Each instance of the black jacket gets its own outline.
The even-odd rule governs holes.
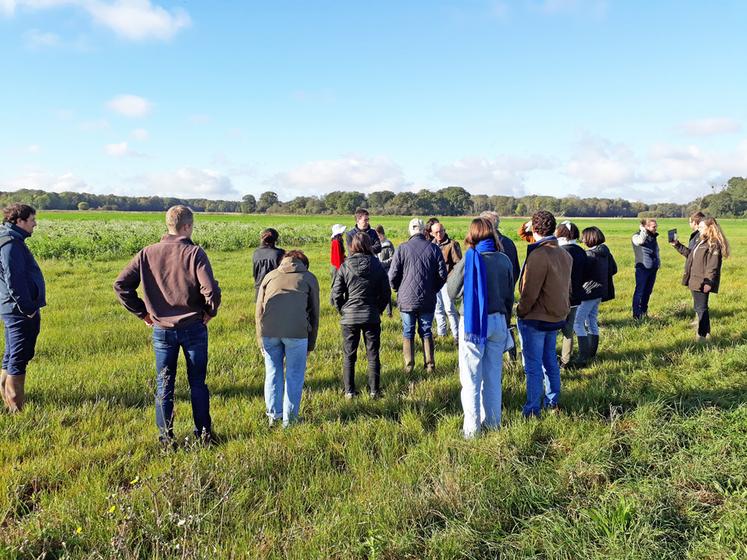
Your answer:
[[[613,281],[613,277],[617,272],[617,265],[611,253],[605,244],[601,244],[586,251],[586,268],[584,276],[584,292],[582,296],[582,301],[592,300],[599,298],[603,301],[608,301],[615,298],[615,290]]]
[[[351,251],[351,246],[352,240],[355,234],[361,232],[366,233],[370,236],[372,243],[372,249],[375,255],[376,254],[380,253],[382,249],[381,242],[375,229],[370,227],[366,230],[360,230],[356,225],[347,232],[346,237],[346,245],[349,254]]]
[[[390,302],[391,292],[386,272],[378,259],[374,256],[357,253],[350,256],[342,265],[336,275],[332,286],[330,299],[332,304],[342,316],[340,323],[344,325],[353,325],[380,322],[380,315]]]
[[[585,294],[583,286],[585,281],[584,277],[586,269],[587,257],[586,253],[582,247],[575,243],[570,243],[561,246],[571,255],[573,261],[571,275],[571,290],[570,303],[571,307],[579,306]]]
[[[25,245],[25,240],[30,234],[14,224],[6,223],[0,226],[0,313],[29,316],[33,314],[46,304],[46,293],[45,282],[41,271],[29,248]]]
[[[253,276],[255,284],[255,296],[265,275],[278,267],[286,250],[280,248],[275,248],[268,246],[261,246],[253,252]]]
[[[498,233],[499,240],[503,248],[502,252],[508,257],[512,265],[514,286],[519,279],[521,268],[519,262],[517,249],[513,241],[500,233]]]
[[[435,311],[436,299],[436,294],[445,284],[447,277],[446,266],[441,252],[437,246],[429,241],[421,234],[416,234],[407,241],[399,246],[395,252],[389,272],[389,279],[392,287],[398,294],[397,301],[400,312],[414,312],[431,313]]]

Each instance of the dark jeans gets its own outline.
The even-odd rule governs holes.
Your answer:
[[[156,361],[157,382],[156,397],[156,421],[161,438],[173,438],[174,395],[177,361],[180,349],[183,350],[187,367],[187,376],[190,388],[192,409],[196,435],[211,431],[211,419],[209,411],[209,391],[205,382],[208,356],[208,335],[207,326],[200,322],[180,328],[166,329],[154,326],[152,335]]]
[[[637,319],[642,317],[647,313],[648,309],[649,300],[653,290],[657,274],[657,269],[648,269],[639,263],[635,269],[635,279],[636,283],[633,297],[632,308],[633,317]]]
[[[374,392],[379,391],[381,366],[380,361],[380,344],[381,326],[379,322],[353,325],[342,325],[343,349],[343,379],[346,393],[355,393],[355,365],[357,357],[357,351],[361,333],[363,334],[368,360],[368,377],[369,391]]]
[[[37,312],[33,318],[29,318],[23,315],[7,314],[1,315],[4,323],[5,343],[5,349],[2,362],[2,369],[7,371],[8,375],[25,375],[27,364],[35,356],[35,346],[40,329],[40,312]]]
[[[694,305],[694,309],[698,318],[698,327],[697,331],[699,336],[705,336],[710,334],[710,321],[708,303],[710,293],[705,293],[698,291],[692,291]]]

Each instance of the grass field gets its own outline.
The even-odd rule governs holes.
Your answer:
[[[30,241],[47,279],[49,306],[43,310],[42,333],[27,379],[28,406],[20,416],[0,415],[0,558],[579,558],[722,559],[747,557],[747,319],[744,315],[747,268],[747,222],[723,221],[735,255],[724,264],[720,293],[711,298],[713,339],[708,346],[695,345],[689,292],[679,284],[684,258],[662,242],[663,263],[651,303],[651,320],[633,325],[629,310],[633,287],[633,258],[629,238],[638,227],[634,220],[578,220],[578,226],[601,225],[618,262],[617,299],[602,305],[600,359],[593,366],[563,378],[562,415],[529,422],[519,414],[525,397],[523,372],[515,365],[505,369],[503,428],[471,442],[462,439],[456,350],[449,341],[437,340],[437,374],[426,376],[420,367],[411,379],[401,372],[399,317],[384,320],[382,351],[384,399],[344,401],[341,384],[341,340],[336,312],[328,305],[329,285],[327,233],[334,222],[352,223],[348,217],[197,216],[195,238],[206,246],[223,293],[223,306],[210,327],[209,383],[214,426],[223,443],[208,450],[187,445],[175,453],[162,453],[157,443],[153,409],[154,363],[148,329],[119,305],[110,286],[132,251],[160,237],[162,214],[40,213],[38,231]],[[269,429],[264,415],[262,359],[255,343],[250,259],[258,232],[271,224],[281,230],[283,248],[304,248],[322,287],[322,314],[318,348],[310,357],[301,412],[303,422],[287,430]],[[177,386],[177,435],[192,433],[188,389],[181,360]],[[395,243],[404,240],[408,218],[381,219]],[[468,219],[444,219],[452,238],[463,239]],[[684,238],[689,233],[686,220],[661,220],[660,231],[676,226]],[[519,220],[505,220],[502,230],[513,238]],[[359,353],[358,384],[365,384],[365,357]]]

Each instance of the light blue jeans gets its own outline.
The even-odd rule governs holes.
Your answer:
[[[573,327],[576,336],[599,335],[598,319],[597,321],[599,306],[601,302],[601,297],[597,299],[582,301],[577,309]]]
[[[447,321],[453,337],[457,338],[459,334],[458,328],[459,316],[458,310],[451,299],[449,298],[446,285],[437,293],[437,298],[435,312],[435,318],[437,325],[437,334],[442,337],[447,335]]]
[[[527,392],[527,401],[522,410],[524,417],[539,416],[543,407],[553,408],[558,406],[561,387],[560,373],[556,350],[556,342],[558,330],[542,331],[519,319],[518,326],[522,347],[522,354],[526,378]]]
[[[475,344],[464,339],[464,321],[460,318],[459,327],[459,345],[458,349],[460,381],[462,386],[461,399],[464,415],[463,431],[465,438],[472,438],[480,433],[481,427],[496,428],[500,426],[502,401],[502,376],[503,356],[510,339],[504,315],[500,313],[488,314],[487,340],[485,344]]]
[[[264,388],[267,416],[272,419],[276,420],[282,417],[283,423],[285,427],[298,418],[306,367],[308,339],[304,338],[286,338],[262,337],[264,352],[266,374]],[[283,363],[285,359],[285,376],[283,370]]]

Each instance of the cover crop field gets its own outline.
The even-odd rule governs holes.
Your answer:
[[[154,423],[155,370],[149,329],[117,303],[111,284],[131,255],[164,233],[163,214],[39,212],[39,226],[29,242],[46,276],[49,306],[42,311],[42,332],[27,377],[27,407],[21,415],[0,414],[0,558],[573,558],[725,559],[747,557],[747,294],[747,221],[722,221],[734,255],[724,263],[720,292],[711,299],[713,341],[701,347],[694,342],[692,300],[680,282],[684,259],[666,243],[666,229],[677,227],[683,240],[689,233],[686,220],[660,220],[662,265],[651,302],[650,319],[636,325],[629,316],[634,274],[630,235],[637,230],[637,220],[578,220],[579,227],[601,226],[618,263],[617,299],[602,305],[600,357],[591,367],[564,376],[560,415],[524,422],[520,412],[525,396],[523,371],[516,363],[505,368],[503,428],[470,442],[462,439],[456,348],[449,340],[437,339],[437,373],[427,376],[419,366],[411,379],[402,374],[400,318],[382,319],[382,400],[344,400],[341,383],[341,337],[336,313],[329,305],[328,238],[332,223],[354,224],[352,217],[196,215],[195,240],[207,250],[223,292],[223,306],[210,327],[209,384],[214,428],[222,443],[207,449],[184,443],[178,452],[161,452]],[[261,230],[269,225],[281,231],[281,247],[305,249],[321,285],[322,314],[318,346],[310,356],[299,424],[287,430],[269,428],[264,414],[262,358],[255,342],[251,254]],[[175,432],[182,438],[191,434],[191,416],[184,364],[179,360]],[[395,245],[404,240],[408,217],[372,217],[372,226],[382,222]],[[469,218],[443,219],[451,237],[463,241]],[[515,240],[519,218],[503,221],[501,230]],[[357,384],[365,384],[365,355],[359,354]],[[516,241],[522,261],[525,244]]]

